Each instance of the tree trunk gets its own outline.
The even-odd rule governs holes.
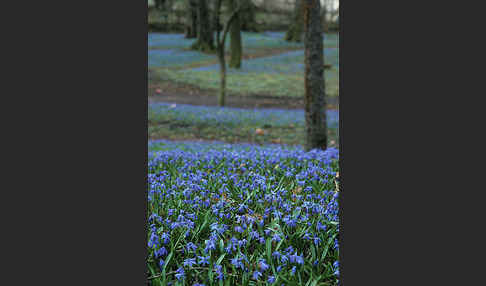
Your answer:
[[[291,23],[289,29],[286,34],[285,39],[286,41],[293,42],[302,42],[302,38],[304,22],[303,11],[303,5],[305,0],[296,0],[294,4],[294,12]]]
[[[329,29],[328,27],[327,14],[327,7],[324,5],[322,12],[323,29],[324,32],[327,33],[328,33]]]
[[[252,0],[242,0],[246,2],[244,2],[245,9],[240,13],[239,18],[240,16],[241,29],[242,31],[253,32],[259,32],[258,26],[256,22],[255,15],[256,7]]]
[[[209,17],[209,12],[208,7],[207,0],[198,0],[197,13],[197,40],[191,47],[191,49],[198,50],[205,52],[209,52],[214,50],[214,37],[212,28]]]
[[[229,66],[235,68],[241,68],[242,52],[241,32],[240,13],[238,13],[235,17],[231,24],[230,29],[230,48],[231,56]],[[229,3],[229,10],[232,11],[236,9],[236,5],[235,0],[229,0],[228,5]]]
[[[218,105],[222,107],[225,106],[225,98],[226,78],[226,69],[224,53],[224,44],[223,46],[218,48],[218,55],[220,66],[220,75],[221,79],[220,84],[220,92],[218,98]]]
[[[197,0],[188,0],[188,9],[187,20],[185,38],[196,38],[197,36]]]
[[[162,10],[165,0],[157,0],[153,1],[155,2],[155,8],[159,10]]]
[[[326,101],[325,92],[324,70],[323,41],[322,25],[320,11],[320,0],[302,0],[305,2],[304,9],[305,45],[305,96],[304,101],[305,105],[306,133],[306,140],[305,147],[306,151],[317,148],[322,149],[327,149]]]

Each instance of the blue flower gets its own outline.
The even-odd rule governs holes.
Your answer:
[[[275,281],[275,277],[273,276],[269,276],[267,281],[269,282],[267,283],[273,284]]]
[[[177,269],[176,272],[175,277],[178,278],[176,279],[180,281],[185,278],[185,273],[183,268],[181,267]]]
[[[262,277],[262,273],[258,272],[259,271],[254,271],[252,278],[255,280],[258,280],[261,275]]]
[[[198,256],[199,261],[198,264],[201,265],[209,265],[209,257],[207,256]]]
[[[281,237],[277,234],[275,234],[272,239],[272,241],[279,242],[281,241]]]
[[[282,256],[281,255],[279,251],[274,251],[272,255],[274,257],[277,259],[278,259]]]
[[[259,266],[262,271],[266,271],[269,267],[267,263],[266,265],[266,260],[264,259],[260,259],[259,262]]]
[[[166,251],[165,247],[161,247],[161,248],[155,251],[154,253],[156,258],[162,257],[163,256],[167,254],[167,249]]]
[[[293,266],[291,270],[291,276],[294,276],[296,271],[296,266]]]
[[[196,259],[194,258],[190,258],[185,260],[184,259],[183,265],[186,266],[192,267],[192,265],[196,264]]]
[[[190,250],[194,251],[198,248],[197,247],[194,243],[190,242],[188,242],[186,248],[187,246],[188,251],[192,251]]]
[[[162,233],[161,237],[162,239],[164,244],[168,244],[170,241],[170,235],[165,232],[163,233]]]
[[[160,269],[162,269],[164,264],[165,264],[165,261],[162,259],[159,260],[159,265]]]

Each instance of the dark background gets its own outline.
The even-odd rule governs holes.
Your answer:
[[[13,16],[4,26],[3,79],[3,140],[7,145],[3,163],[7,166],[2,177],[5,209],[3,234],[7,239],[9,265],[4,278],[13,279],[13,285],[48,282],[53,285],[144,285],[146,276],[146,239],[145,228],[147,136],[147,1],[59,1],[55,2],[12,3],[1,12]],[[340,199],[341,215],[341,285],[437,285],[437,279],[444,279],[450,285],[469,285],[464,253],[463,228],[464,215],[455,209],[461,205],[457,193],[464,184],[465,164],[447,163],[454,160],[457,140],[452,134],[465,126],[450,121],[450,114],[461,108],[460,102],[444,100],[445,93],[457,94],[465,89],[445,75],[454,68],[435,64],[450,55],[451,36],[466,30],[449,23],[450,17],[432,7],[413,8],[400,2],[372,4],[368,1],[340,1],[340,150],[342,191]],[[443,40],[432,47],[430,38]],[[453,189],[453,195],[446,194],[446,189]]]

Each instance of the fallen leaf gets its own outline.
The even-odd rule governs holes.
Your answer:
[[[255,131],[256,134],[259,135],[263,135],[264,134],[264,130],[263,130],[259,128],[258,127]]]

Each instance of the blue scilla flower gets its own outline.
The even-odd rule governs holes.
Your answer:
[[[259,243],[261,244],[265,244],[265,241],[264,237],[260,237],[259,239]]]
[[[251,232],[250,233],[250,238],[253,239],[259,239],[259,233],[257,231],[253,231]]]
[[[159,265],[160,269],[162,269],[165,263],[166,262],[162,259],[159,260]]]
[[[209,257],[207,256],[198,256],[199,261],[198,264],[201,265],[209,265]]]
[[[313,263],[314,268],[315,267],[318,266],[319,260],[315,260]]]
[[[222,266],[220,265],[216,265],[215,268],[217,276],[216,276],[218,280],[223,280],[224,276],[222,272]]]
[[[185,278],[185,273],[183,268],[181,267],[177,269],[176,272],[175,277],[178,278],[176,279],[180,281]]]
[[[192,267],[192,265],[196,264],[196,259],[194,258],[187,258],[189,259],[185,259],[183,263],[184,266],[187,266]]]
[[[319,246],[320,242],[321,244],[321,239],[319,237],[315,236],[313,240],[314,240],[314,244],[317,246]]]
[[[186,246],[188,250],[189,251],[194,251],[198,248],[197,247],[194,243],[190,242],[189,243],[188,242]]]
[[[269,276],[267,282],[271,284],[273,284],[275,281],[275,277],[273,276]]]
[[[280,272],[283,267],[284,266],[279,265],[278,267],[277,265],[276,271],[279,272]]]
[[[258,263],[260,269],[264,272],[265,271],[270,267],[268,266],[270,265],[266,264],[266,260],[264,259],[260,259],[259,261],[259,265]]]
[[[282,256],[281,255],[279,251],[274,251],[272,254],[273,257],[277,259],[278,259]]]
[[[207,254],[210,250],[214,250],[216,249],[215,242],[212,240],[208,240],[206,244],[206,248],[204,250]]]
[[[194,286],[206,286],[204,284],[196,283],[194,284],[192,285]]]
[[[240,226],[236,226],[234,229],[236,232],[241,233],[244,231],[242,227]]]
[[[325,231],[327,227],[326,225],[322,224],[319,222],[317,224],[317,230],[320,231]]]
[[[281,235],[275,234],[272,239],[272,241],[279,242],[282,240],[280,236]]]
[[[289,259],[287,256],[288,255],[281,255],[280,260],[282,261],[280,262],[286,264]]]
[[[333,264],[333,268],[335,269],[334,275],[339,276],[340,272],[339,271],[339,261],[335,261]]]
[[[293,266],[291,270],[291,276],[294,276],[296,271],[296,266]]]
[[[161,248],[157,250],[156,249],[154,253],[156,258],[158,258],[166,255],[167,253],[167,251],[165,247],[161,247]]]
[[[156,247],[159,245],[159,237],[154,233],[152,233],[150,238],[148,242],[148,246],[149,248]]]
[[[252,277],[254,280],[258,280],[260,276],[261,277],[262,275],[263,274],[257,271],[254,271]]]

